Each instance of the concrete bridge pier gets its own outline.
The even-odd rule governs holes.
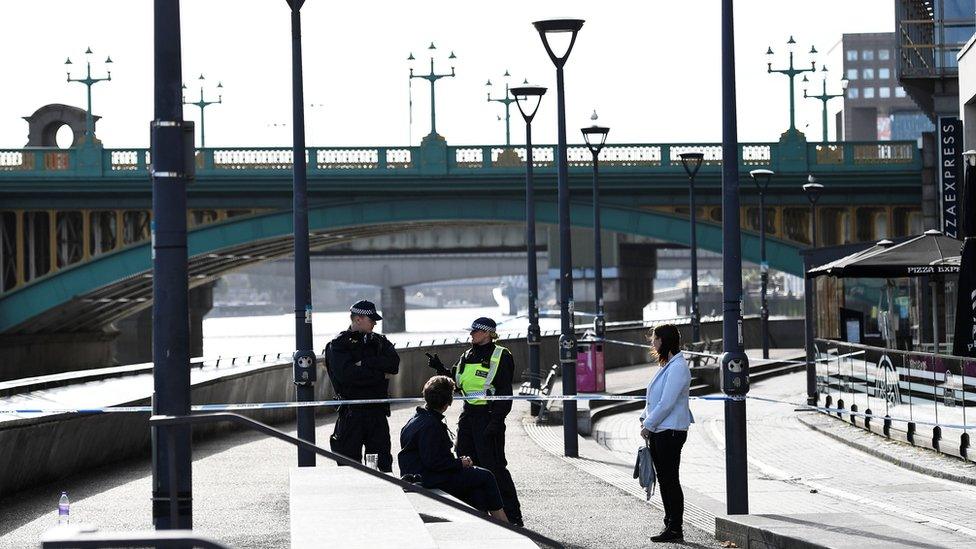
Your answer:
[[[657,246],[650,244],[619,243],[617,253],[617,267],[603,267],[604,307],[607,322],[641,320],[644,306],[653,300],[654,288],[653,282],[656,275],[657,265]],[[574,296],[576,296],[576,310],[593,313],[596,311],[594,277],[593,269],[585,269],[585,278],[574,280]],[[577,323],[590,323],[591,319],[579,317]]]
[[[406,332],[405,319],[405,311],[406,307],[405,294],[405,289],[401,286],[382,287],[381,294],[380,311],[383,318],[382,323],[382,332],[387,333]]]
[[[151,307],[114,323],[119,333],[114,342],[114,360],[120,364],[152,362],[152,311]],[[203,335],[202,322],[204,317],[213,307],[213,282],[189,290],[190,330],[190,357],[203,356]]]

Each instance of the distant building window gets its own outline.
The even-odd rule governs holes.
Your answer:
[[[862,60],[866,61],[870,61],[874,60],[874,50],[863,50],[862,53]]]
[[[847,97],[851,99],[857,99],[859,96],[859,89],[855,87],[854,87],[847,89]]]
[[[879,68],[878,71],[878,78],[884,80],[886,80],[890,78],[890,69],[886,68]],[[881,50],[884,51],[888,51],[886,50]]]
[[[856,69],[848,69],[847,72],[847,79],[850,80],[857,80],[858,78],[858,70]]]
[[[862,77],[863,79],[868,80],[874,79],[874,69],[872,68],[866,68],[862,70]]]
[[[878,94],[880,98],[889,98],[890,96],[890,88],[886,86],[884,87],[880,87],[878,90]]]
[[[847,61],[857,61],[858,59],[858,51],[856,50],[847,50],[846,53],[846,57]]]
[[[895,88],[895,96],[899,98],[903,98],[906,97],[906,93],[904,88],[900,86],[899,86]]]
[[[863,98],[868,99],[874,98],[875,94],[874,93],[874,88],[872,87],[871,87],[864,88]]]
[[[882,49],[878,50],[878,59],[881,60],[889,60],[890,58],[890,50],[886,49]]]

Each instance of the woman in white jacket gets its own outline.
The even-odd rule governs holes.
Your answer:
[[[679,469],[681,449],[686,440],[689,425],[694,422],[689,406],[690,373],[688,364],[680,350],[680,335],[675,325],[665,324],[655,327],[652,331],[651,343],[653,348],[652,354],[662,367],[647,386],[645,409],[641,416],[642,427],[641,435],[648,443],[655,469],[665,512],[664,522],[665,528],[660,534],[651,538],[652,542],[671,542],[683,540],[683,522],[684,500],[679,480]]]

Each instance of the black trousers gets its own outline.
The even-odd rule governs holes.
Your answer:
[[[385,472],[392,472],[392,461],[390,431],[386,409],[349,406],[342,406],[340,410],[336,421],[333,434],[330,438],[330,446],[333,451],[359,462],[363,462],[363,447],[367,454],[373,453],[378,454],[378,470]]]
[[[503,502],[494,476],[489,470],[479,467],[470,467],[461,470],[442,481],[428,486],[425,482],[425,487],[441,489],[481,511],[493,511],[503,508]]]
[[[522,513],[512,477],[507,468],[507,461],[505,455],[505,444],[504,425],[497,435],[485,435],[485,429],[489,420],[487,406],[473,406],[467,405],[461,415],[459,420],[456,447],[457,456],[470,456],[475,465],[486,468],[494,475],[503,503],[503,507],[509,521],[518,524],[522,524]]]
[[[687,438],[687,431],[666,430],[661,432],[651,433],[649,444],[665,513],[664,522],[666,529],[676,532],[682,532],[684,504],[684,499],[679,480],[679,471],[681,450]]]

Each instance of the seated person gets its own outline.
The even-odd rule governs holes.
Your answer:
[[[452,451],[453,444],[443,415],[453,402],[454,382],[446,376],[434,376],[427,381],[423,389],[426,406],[417,408],[416,414],[407,422],[401,431],[400,437],[402,450],[397,454],[401,476],[418,475],[424,488],[443,490],[479,510],[488,512],[493,518],[507,522],[500,493],[494,476],[489,470],[474,466],[469,456],[455,457]]]

